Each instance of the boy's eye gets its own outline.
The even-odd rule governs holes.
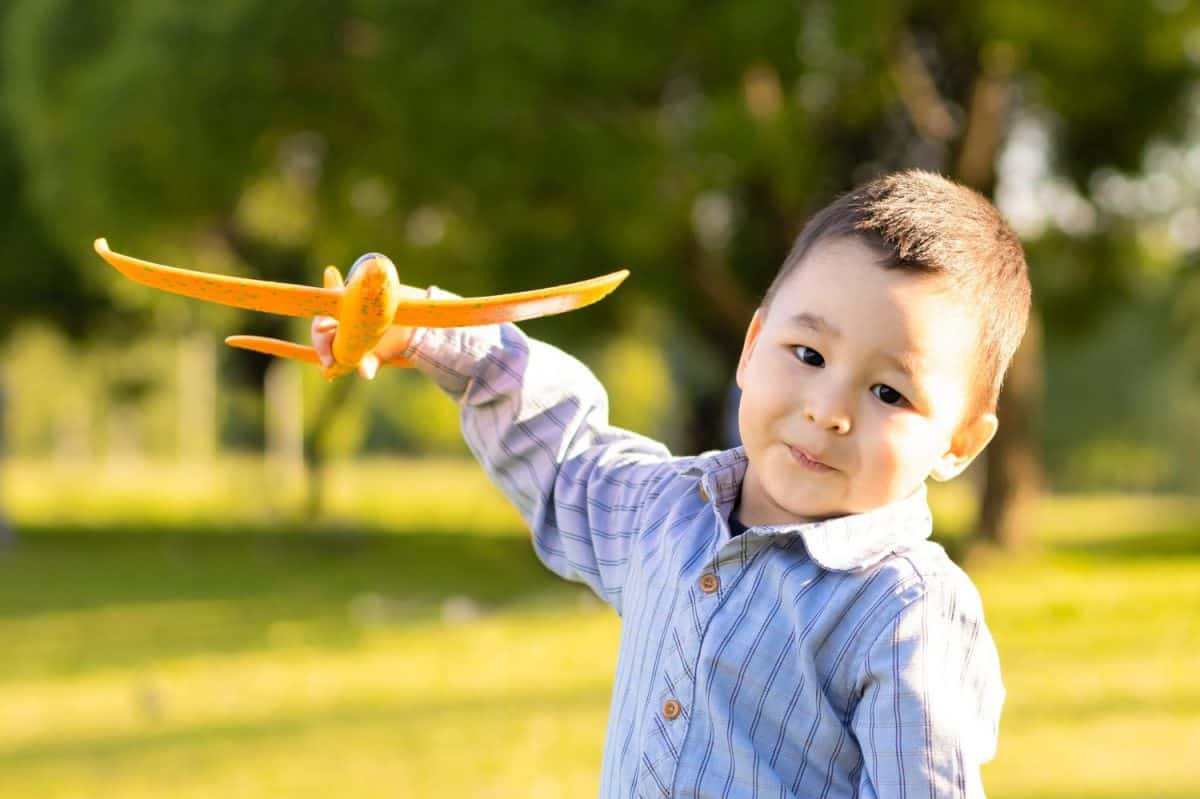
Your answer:
[[[879,399],[886,404],[891,405],[903,405],[906,401],[904,396],[894,389],[884,384],[875,384],[871,389],[872,393]]]
[[[824,366],[824,359],[822,355],[811,348],[802,345],[793,347],[793,351],[797,358],[807,365],[818,367]]]

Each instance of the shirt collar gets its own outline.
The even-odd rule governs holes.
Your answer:
[[[811,557],[820,566],[828,571],[849,572],[861,571],[878,564],[891,554],[911,548],[930,537],[932,530],[932,517],[927,501],[926,488],[923,482],[919,488],[907,497],[886,506],[859,513],[813,522],[748,528],[746,535],[799,535]],[[721,518],[727,519],[737,498],[748,462],[743,447],[728,450],[711,452],[677,462],[675,470],[683,476],[697,478]]]

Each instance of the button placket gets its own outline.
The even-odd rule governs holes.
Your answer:
[[[658,696],[660,704],[659,711],[667,720],[673,720],[685,714],[681,699],[692,694],[693,682],[686,674],[672,676],[669,669],[664,675],[664,681],[661,687],[662,689]]]
[[[690,713],[684,702],[690,700],[694,692],[694,676],[700,643],[697,628],[692,619],[692,608],[696,608],[697,593],[690,592],[690,597],[681,604],[671,622],[671,631],[666,643],[667,649],[656,684],[655,696],[656,702],[652,712],[657,716],[657,729],[667,750],[652,756],[657,763],[677,758],[682,742],[687,730]],[[673,773],[675,766],[670,769]]]

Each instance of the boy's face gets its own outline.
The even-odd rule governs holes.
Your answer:
[[[809,521],[865,511],[905,498],[927,478],[949,479],[963,470],[994,435],[997,420],[992,413],[966,418],[977,352],[978,322],[970,307],[935,278],[880,267],[878,254],[857,238],[820,241],[780,285],[768,308],[760,309],[749,327],[736,378],[742,393],[738,424],[749,461],[738,516],[748,526]]]

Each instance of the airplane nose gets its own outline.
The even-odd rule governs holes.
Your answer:
[[[372,264],[378,260],[389,261],[390,259],[380,253],[370,252],[360,256],[351,267],[345,280],[349,282],[351,278],[359,268],[361,266],[365,267],[368,264]]]

